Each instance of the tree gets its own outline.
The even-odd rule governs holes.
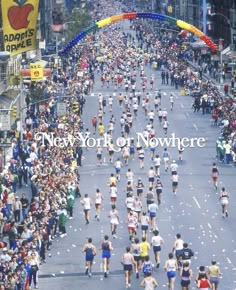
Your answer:
[[[91,24],[91,17],[89,14],[87,9],[86,8],[84,9],[74,9],[71,14],[70,16],[65,23],[65,28],[64,35],[65,41],[69,41],[71,39],[76,35],[82,31]]]

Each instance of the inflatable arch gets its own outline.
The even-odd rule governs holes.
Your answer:
[[[132,13],[127,13],[116,15],[103,19],[88,27],[77,35],[70,41],[69,41],[61,52],[62,55],[67,53],[80,41],[89,33],[93,30],[98,29],[122,20],[129,19],[141,18],[144,19],[150,19],[162,21],[166,21],[179,27],[198,36],[201,40],[205,42],[208,47],[213,51],[217,51],[217,45],[208,37],[201,31],[194,26],[188,23],[169,16],[164,15],[156,13],[150,13],[130,12]]]

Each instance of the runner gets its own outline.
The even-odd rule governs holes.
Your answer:
[[[109,219],[110,217],[111,232],[112,234],[114,239],[118,238],[117,237],[116,235],[117,229],[117,227],[119,223],[119,212],[117,210],[115,205],[113,204],[112,203],[111,209],[108,215]]]
[[[140,247],[139,238],[136,237],[132,243],[131,247],[131,251],[133,255],[135,262],[135,270],[137,280],[139,278],[139,274],[141,267],[141,262],[140,251]]]
[[[141,200],[144,188],[144,186],[141,179],[142,178],[138,178],[137,184],[136,185],[137,191],[137,195],[140,199]]]
[[[120,261],[124,268],[125,278],[126,288],[131,288],[131,277],[133,265],[137,264],[136,263],[132,254],[131,253],[131,249],[130,247],[126,247],[126,253],[122,256]]]
[[[222,217],[228,217],[228,212],[227,208],[229,201],[229,196],[228,192],[225,191],[225,187],[222,187],[222,189],[220,193],[219,201],[221,202],[222,210]]]
[[[103,150],[102,147],[98,146],[96,149],[97,159],[97,165],[99,168],[102,163],[102,154]]]
[[[154,277],[151,276],[151,274],[147,274],[142,281],[140,285],[142,287],[146,289],[144,290],[154,290],[158,285],[158,284]]]
[[[146,214],[146,212],[143,212],[141,216],[141,222],[142,238],[143,236],[146,240],[147,238],[147,234],[150,221],[149,217]]]
[[[123,163],[121,162],[119,158],[118,158],[114,165],[116,173],[116,177],[117,181],[120,181],[120,173],[122,166],[123,168]]]
[[[97,119],[95,115],[92,119],[92,124],[94,133],[93,131],[94,136],[96,134],[97,126]]]
[[[178,166],[178,165],[174,159],[170,165],[171,176],[172,175],[177,174]]]
[[[156,155],[153,161],[154,163],[155,172],[155,176],[159,177],[160,179],[160,171],[161,159],[159,155]]]
[[[90,212],[92,203],[91,198],[87,195],[89,194],[85,194],[83,199],[81,200],[81,204],[82,204],[84,208],[84,212],[86,223],[87,226],[89,224],[90,216]]]
[[[111,255],[111,252],[113,249],[111,241],[109,241],[109,239],[108,235],[105,235],[104,237],[104,241],[102,242],[100,246],[100,250],[102,250],[103,268],[104,273],[104,277],[107,278],[109,274],[109,267]]]
[[[96,255],[96,248],[92,243],[92,238],[88,238],[88,243],[85,244],[82,249],[82,252],[85,253],[85,266],[86,268],[85,275],[88,275],[90,278],[92,275],[92,267],[95,255]]]
[[[189,290],[190,281],[192,277],[192,271],[189,266],[189,262],[184,262],[183,264],[183,268],[181,268],[180,272],[181,282],[182,290]]]
[[[137,215],[138,217],[138,223],[140,223],[141,214],[142,208],[142,203],[138,196],[136,197],[135,198],[133,202],[132,209]]]
[[[217,264],[216,260],[212,260],[212,262],[211,266],[208,267],[208,275],[210,282],[212,286],[212,290],[217,290],[218,288],[219,283],[220,281],[220,277],[222,276],[219,266],[217,266]]]
[[[133,188],[134,177],[134,173],[130,170],[132,169],[129,168],[126,174],[127,182],[131,182],[130,183]]]
[[[194,255],[194,251],[193,253],[192,249],[189,248],[187,243],[184,243],[183,245],[183,249],[181,255],[182,264],[183,263],[188,262],[190,266],[191,262],[191,257],[195,256]]]
[[[151,166],[147,174],[149,183],[149,188],[152,187],[153,189],[154,184],[154,180],[155,172],[152,166]]]
[[[146,201],[147,209],[148,210],[150,204],[153,203],[154,203],[155,199],[153,189],[152,187],[149,187],[149,189],[145,196],[146,197]]]
[[[147,242],[145,237],[143,235],[142,240],[142,242],[140,244],[140,251],[141,261],[144,262],[147,257],[149,261],[149,256],[150,244]]]
[[[172,94],[171,94],[169,99],[170,103],[171,112],[173,110],[174,102],[174,98]]]
[[[174,290],[174,285],[176,277],[176,272],[178,268],[178,265],[176,259],[174,259],[173,254],[174,253],[169,253],[168,258],[168,260],[166,260],[164,268],[167,273],[168,283],[168,289],[170,290]]]
[[[181,237],[181,234],[178,233],[176,236],[176,239],[173,246],[173,254],[175,251],[175,255],[178,263],[179,269],[182,265],[181,260],[182,250],[183,252],[183,246],[184,242]]]
[[[165,171],[169,170],[168,169],[170,156],[169,151],[168,153],[167,148],[164,148],[163,156],[164,164]]]
[[[160,178],[157,178],[156,184],[155,189],[156,187],[156,193],[157,195],[158,207],[161,203],[161,196],[163,188],[162,182],[161,182]]]
[[[158,209],[158,205],[154,202],[152,202],[152,203],[148,205],[148,210],[150,218],[151,227],[151,231],[153,231],[157,229],[156,224],[156,220]]]
[[[141,170],[142,169],[144,168],[144,159],[145,153],[142,147],[139,147],[137,148],[138,152],[138,156]]]
[[[218,181],[219,171],[218,166],[217,168],[216,163],[214,163],[212,164],[211,175],[213,182],[213,184],[216,190],[217,190]]]
[[[179,179],[179,178],[178,174],[174,174],[171,176],[172,184],[172,189],[175,196],[177,194],[177,190]]]
[[[117,188],[115,184],[114,183],[110,185],[110,191],[109,189],[110,194],[110,198],[112,206],[114,203],[114,206],[117,200]]]
[[[100,218],[101,206],[102,200],[104,200],[104,198],[99,189],[97,189],[94,197],[95,201],[95,205],[96,211],[95,220],[96,218],[98,222]]]
[[[154,235],[151,240],[151,246],[153,246],[153,250],[155,258],[156,263],[156,267],[159,268],[160,264],[160,256],[161,248],[161,244],[164,244],[164,240],[162,238],[159,234],[159,231],[158,230],[154,230],[153,233]]]

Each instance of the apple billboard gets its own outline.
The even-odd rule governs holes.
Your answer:
[[[5,51],[8,51],[12,55],[16,55],[27,51],[36,49],[36,40],[37,24],[38,12],[39,0],[9,0],[5,1],[1,1],[2,14],[3,26],[3,35]]]

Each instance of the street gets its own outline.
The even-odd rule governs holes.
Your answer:
[[[156,114],[154,125],[157,137],[170,137],[173,132],[179,138],[187,137],[206,138],[206,144],[204,148],[195,147],[185,149],[182,162],[178,160],[178,148],[168,148],[172,159],[176,159],[179,166],[178,173],[180,178],[177,195],[173,196],[170,171],[165,172],[163,163],[161,167],[161,179],[163,186],[162,202],[158,210],[157,225],[164,242],[161,253],[161,264],[159,269],[155,269],[154,275],[159,285],[158,289],[167,289],[167,278],[164,269],[164,263],[172,249],[176,234],[180,233],[189,246],[195,252],[191,265],[193,276],[190,289],[196,289],[194,279],[200,265],[209,266],[212,259],[216,260],[222,272],[222,278],[219,289],[236,290],[236,254],[235,239],[236,199],[234,195],[235,179],[235,169],[225,164],[217,164],[220,170],[219,183],[217,193],[213,187],[210,170],[213,162],[217,162],[215,141],[221,128],[210,126],[210,115],[204,115],[200,113],[193,113],[191,106],[193,100],[191,96],[180,96],[180,88],[176,90],[169,85],[161,85],[161,71],[156,71],[148,65],[144,69],[149,80],[153,73],[155,77],[154,89],[161,89],[162,95],[162,101],[161,108],[167,108],[169,125],[167,136],[165,136]],[[129,167],[134,173],[135,183],[140,176],[147,192],[148,187],[148,180],[147,173],[151,165],[150,150],[146,148],[144,169],[140,169],[138,159],[130,160],[128,166],[124,166],[121,170],[121,179],[118,185],[118,196],[117,207],[121,220],[117,233],[118,239],[112,239],[109,220],[107,215],[111,207],[107,182],[111,173],[115,173],[114,165],[109,162],[108,152],[103,151],[103,163],[101,167],[97,167],[96,148],[83,149],[84,157],[80,171],[80,188],[82,196],[87,192],[92,199],[98,187],[104,196],[100,221],[95,220],[95,207],[93,203],[91,214],[91,221],[89,225],[85,225],[83,209],[79,199],[76,200],[74,208],[74,219],[67,222],[67,237],[54,239],[51,251],[47,253],[47,263],[40,267],[39,278],[39,288],[45,290],[54,289],[111,289],[119,290],[125,288],[124,274],[120,259],[125,250],[126,246],[130,244],[126,222],[127,212],[125,204],[126,193],[124,189],[126,185],[126,173]],[[113,246],[110,275],[106,280],[103,276],[101,251],[98,250],[95,260],[92,277],[85,276],[84,255],[81,250],[88,237],[93,237],[93,243],[98,249],[106,233],[110,236]],[[114,93],[114,87],[101,86],[100,76],[95,72],[94,96],[87,96],[83,117],[85,127],[92,131],[91,119],[98,114],[98,94],[100,93],[107,98]],[[116,120],[114,138],[118,138],[120,134],[119,120],[123,110],[118,104],[117,98],[115,96],[111,113],[107,106],[103,122],[106,128],[113,113]],[[222,218],[219,200],[219,192],[224,185],[230,194],[229,211],[229,218]],[[138,112],[138,117],[134,120],[131,136],[135,136],[135,132],[143,132],[147,122],[142,109],[140,105]],[[133,273],[131,289],[139,289],[142,277],[136,279]],[[174,110],[170,110],[169,97],[172,93],[174,97]],[[177,274],[175,289],[181,289],[180,280]],[[163,148],[157,147],[155,154],[162,156]],[[116,94],[124,93],[124,87],[117,90]],[[122,158],[120,153],[115,153],[115,159]],[[126,30],[130,23],[123,22],[123,26]],[[152,97],[154,93],[148,86],[148,90]],[[151,262],[155,260],[151,249]],[[153,234],[148,233],[148,242]],[[153,109],[153,98],[151,98],[151,106]],[[138,229],[138,237],[142,233]],[[145,208],[145,201],[143,196],[143,204]]]

